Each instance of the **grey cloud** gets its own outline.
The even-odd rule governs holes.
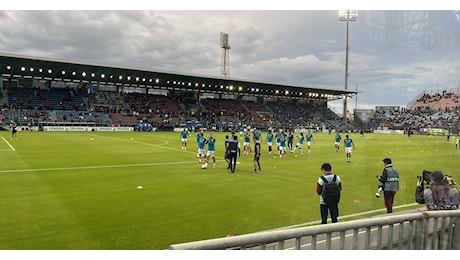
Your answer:
[[[219,76],[222,51],[219,45],[220,31],[230,35],[230,73],[232,77],[261,81],[270,81],[288,84],[321,86],[340,89],[344,88],[345,38],[346,23],[338,21],[337,12],[332,10],[318,11],[303,10],[288,11],[167,11],[140,10],[136,11],[0,11],[0,49],[5,52],[36,56],[134,67],[169,70],[213,76]],[[421,91],[446,87],[460,92],[460,81],[457,74],[460,69],[460,24],[454,11],[360,11],[356,21],[350,23],[349,40],[350,52],[348,88],[353,89],[356,85],[362,92],[358,98],[360,104],[384,104],[389,100],[395,104],[404,106]]]

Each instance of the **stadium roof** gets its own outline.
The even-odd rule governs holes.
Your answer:
[[[354,91],[323,88],[311,86],[292,85],[270,82],[255,81],[226,77],[217,77],[168,71],[116,66],[65,60],[61,60],[0,53],[0,74],[3,78],[12,79],[30,79],[46,81],[56,81],[80,83],[85,83],[91,85],[110,85],[128,88],[139,88],[160,89],[174,91],[185,91],[205,93],[213,93],[233,95],[244,95],[296,99],[324,99],[331,100],[342,99],[346,96],[350,97],[358,93]]]

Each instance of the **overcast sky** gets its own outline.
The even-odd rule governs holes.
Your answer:
[[[230,77],[258,81],[267,81],[289,84],[344,89],[346,36],[346,22],[338,21],[338,9],[332,10],[320,6],[314,10],[303,7],[293,9],[288,0],[286,8],[268,7],[263,11],[253,6],[236,6],[232,11],[227,7],[210,6],[212,10],[203,5],[172,8],[165,6],[159,9],[172,11],[155,11],[153,5],[126,11],[123,6],[90,8],[70,7],[57,6],[61,11],[53,11],[54,6],[25,6],[21,9],[14,6],[0,10],[0,52],[59,59],[199,74],[220,77],[222,56],[220,45],[220,32],[229,33],[229,49]],[[348,89],[360,91],[357,101],[353,98],[348,101],[348,108],[373,108],[377,105],[393,105],[406,106],[422,91],[436,92],[449,91],[460,92],[460,12],[453,10],[460,8],[426,9],[431,11],[410,10],[404,7],[396,10],[367,8],[359,10],[357,20],[349,23],[349,72]],[[342,113],[342,101],[330,103],[336,112]]]

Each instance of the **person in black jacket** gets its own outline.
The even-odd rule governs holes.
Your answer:
[[[254,168],[253,173],[257,173],[257,171],[261,171],[260,159],[261,153],[261,145],[260,141],[256,138],[254,138],[254,144],[255,142],[254,149]]]
[[[228,149],[229,146],[228,145],[230,141],[230,139],[228,135],[226,135],[225,138],[225,144],[224,142],[225,151],[224,158],[228,165],[227,169],[230,169],[230,157]]]
[[[238,138],[235,134],[232,139],[227,143],[227,147],[230,167],[229,170],[230,173],[234,173],[236,168],[237,159],[240,155],[240,145],[238,139]]]

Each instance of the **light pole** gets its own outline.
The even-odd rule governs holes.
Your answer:
[[[355,110],[357,110],[358,106],[358,84],[356,84],[356,89],[355,87],[356,92],[355,101]]]
[[[349,22],[352,21],[356,21],[357,15],[357,11],[355,10],[342,10],[340,11],[339,12],[339,21],[345,21],[346,23],[346,47],[345,68],[345,81],[344,85],[346,91],[348,88],[348,68],[349,48],[348,42],[349,34]],[[343,121],[346,122],[347,120],[347,97],[346,95],[344,99],[343,110]]]

